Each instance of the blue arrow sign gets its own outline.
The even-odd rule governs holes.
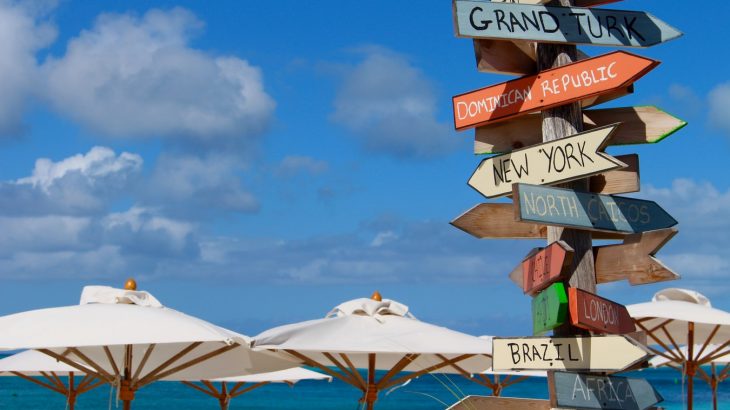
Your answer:
[[[589,230],[636,233],[672,227],[678,222],[653,201],[616,196],[596,194],[565,189],[524,184],[513,184],[513,198],[516,209],[515,216],[520,220]]]
[[[455,20],[457,35],[463,37],[516,40],[578,44],[638,47],[647,47],[679,37],[682,33],[650,14],[643,12],[573,7],[562,7],[465,0],[454,0]]]
[[[555,379],[558,407],[567,408],[614,410],[645,410],[664,400],[647,380],[614,376],[606,376],[560,372],[555,372]]]

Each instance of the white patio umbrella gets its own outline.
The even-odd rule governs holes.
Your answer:
[[[212,380],[200,380],[201,386],[192,382],[195,380],[180,380],[183,384],[208,395],[218,399],[221,410],[227,410],[231,399],[242,395],[260,387],[273,383],[285,383],[291,386],[302,380],[326,380],[331,381],[333,377],[300,367],[271,372],[223,378]],[[215,383],[219,383],[220,387],[216,388]],[[234,385],[231,387],[227,386],[230,383]]]
[[[655,354],[665,358],[680,368],[687,377],[687,405],[689,410],[693,409],[693,379],[700,365],[708,364],[723,355],[730,344],[730,313],[711,307],[709,299],[697,292],[685,289],[671,288],[657,292],[651,302],[629,305],[627,309],[637,325],[650,339],[648,348]],[[681,349],[682,345],[689,346],[685,354]],[[660,350],[650,345],[659,345],[664,350]],[[699,345],[699,350],[694,346]]]
[[[377,292],[370,299],[362,298],[342,303],[331,311],[325,318],[286,325],[268,330],[255,337],[254,348],[286,352],[310,367],[314,367],[363,391],[361,402],[366,403],[368,409],[372,409],[380,391],[427,373],[435,372],[448,373],[461,373],[453,365],[457,364],[463,371],[477,373],[491,366],[491,345],[476,337],[420,321],[410,314],[407,306],[391,300],[382,300]],[[376,369],[388,371],[379,380],[375,380]],[[367,375],[364,379],[357,369],[367,369]],[[402,372],[413,372],[408,374],[398,375]],[[335,366],[339,371],[329,368]]]
[[[148,292],[91,286],[83,289],[80,305],[35,310],[0,317],[0,350],[35,349],[81,371],[86,372],[118,388],[118,396],[124,403],[124,410],[130,409],[135,393],[138,389],[155,381],[174,375],[205,379],[278,370],[294,366],[291,362],[270,353],[249,350],[251,339],[245,336],[163,306]]]
[[[718,385],[730,376],[730,347],[728,347],[717,354],[723,354],[710,362],[710,372],[708,375],[707,371],[700,366],[697,367],[697,372],[708,384],[711,388],[713,396],[713,407],[715,410],[718,408],[717,401],[717,393]],[[654,368],[663,367],[670,367],[676,370],[682,371],[681,367],[677,366],[675,363],[664,357],[656,356],[648,362]],[[680,352],[672,352],[676,355],[682,355],[687,358],[688,353],[688,349],[686,345],[681,347]],[[720,346],[710,344],[706,349],[712,351],[716,350]],[[702,349],[702,345],[695,344],[693,351],[699,351]],[[722,366],[718,371],[717,366]]]
[[[0,359],[0,376],[16,376],[62,395],[66,397],[68,410],[74,410],[77,396],[106,383],[85,372],[80,372],[78,368],[67,365],[37,351],[27,350],[2,359]],[[76,385],[74,377],[79,374],[83,376],[80,382]],[[68,376],[68,383],[64,384],[61,377]]]

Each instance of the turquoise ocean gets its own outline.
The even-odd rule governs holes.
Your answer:
[[[266,409],[342,409],[355,410],[361,408],[357,401],[361,393],[342,382],[335,380],[331,382],[302,381],[293,387],[281,384],[270,384],[231,400],[230,409],[261,410]],[[488,395],[486,389],[455,375],[426,375],[389,392],[381,392],[376,408],[384,410],[405,409],[443,409],[466,395]],[[132,408],[141,410],[164,409],[219,409],[217,400],[176,382],[158,382],[139,390]],[[57,410],[66,408],[65,397],[15,377],[0,377],[0,409],[22,409]],[[626,376],[647,378],[666,400],[660,405],[667,409],[676,410],[685,408],[681,375],[670,369],[661,369],[622,374]],[[80,410],[89,409],[121,409],[121,402],[117,403],[109,386],[105,385],[79,396],[76,408]],[[506,388],[502,396],[536,398],[547,398],[547,385],[545,379],[535,378]],[[695,380],[695,409],[711,409],[711,392],[704,380]],[[730,409],[730,382],[719,386],[719,409]]]

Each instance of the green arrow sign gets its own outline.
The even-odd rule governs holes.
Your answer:
[[[563,283],[558,282],[553,284],[532,299],[533,333],[535,335],[541,335],[561,325],[566,322],[568,309],[568,301],[566,292]]]
[[[587,193],[565,189],[524,184],[513,184],[513,197],[515,208],[515,216],[517,220],[589,230],[635,233],[667,228],[677,225],[677,221],[653,201],[649,201],[625,197]]]
[[[454,10],[457,35],[463,37],[562,43],[636,47],[647,47],[679,37],[682,33],[650,14],[644,12],[573,7],[562,7],[461,0],[454,0]]]

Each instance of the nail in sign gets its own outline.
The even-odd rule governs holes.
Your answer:
[[[557,241],[529,256],[522,262],[523,282],[523,292],[533,297],[538,292],[546,288],[551,284],[563,278],[567,272],[566,268],[572,263],[573,249],[563,241]]]
[[[658,61],[621,51],[617,51],[545,71],[538,74],[524,77],[452,97],[455,129],[461,130],[515,117],[516,116],[602,95],[628,86],[658,65]]]
[[[575,288],[568,288],[568,294],[570,313],[570,320],[572,325],[595,332],[615,334],[627,334],[636,331],[634,322],[625,306],[582,290]]]

